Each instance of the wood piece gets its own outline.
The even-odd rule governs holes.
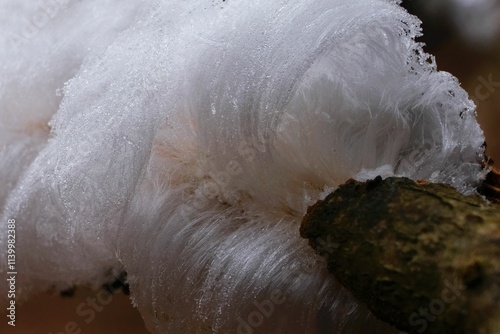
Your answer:
[[[351,180],[327,197],[310,208],[303,220],[300,231],[302,236],[309,239],[310,245],[326,258],[329,270],[382,320],[410,333],[426,333],[483,334],[500,333],[500,206],[489,204],[480,196],[466,197],[447,185],[424,183],[418,184],[408,178],[390,178],[383,180],[379,177],[374,180],[362,183]]]

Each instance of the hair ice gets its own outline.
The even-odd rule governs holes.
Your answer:
[[[473,192],[482,175],[483,136],[475,118],[475,107],[452,75],[437,71],[434,59],[413,39],[420,34],[419,21],[404,11],[395,0],[205,1],[90,1],[70,2],[31,39],[19,45],[18,54],[0,50],[2,76],[0,80],[1,161],[3,221],[14,217],[18,223],[17,256],[21,297],[54,286],[61,289],[77,284],[100,284],[122,270],[128,271],[132,299],[152,332],[167,333],[234,332],[256,307],[279,290],[286,299],[257,327],[260,332],[318,333],[325,330],[363,333],[381,326],[327,273],[324,264],[299,236],[299,223],[307,207],[349,178],[397,175],[448,183],[465,193]],[[25,1],[0,4],[0,25],[7,30],[18,26],[44,2]],[[55,92],[64,82],[62,99]],[[0,245],[6,245],[6,235],[0,234]],[[50,128],[42,126],[50,118]],[[0,271],[6,272],[4,259]]]

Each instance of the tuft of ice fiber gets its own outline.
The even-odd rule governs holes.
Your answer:
[[[121,271],[127,271],[132,301],[139,309],[151,333],[315,333],[391,333],[326,272],[326,265],[299,236],[299,223],[308,206],[348,179],[397,175],[448,183],[469,194],[482,178],[483,135],[475,119],[475,107],[451,74],[437,71],[435,62],[413,39],[420,34],[419,21],[404,11],[396,1],[383,0],[121,1],[20,1],[0,4],[0,28],[18,35],[26,21],[45,4],[66,3],[30,39],[19,41],[3,34],[0,43],[15,43],[18,49],[0,47],[0,146],[3,222],[15,217],[18,228],[16,242],[18,298],[55,286],[60,290],[76,284],[99,285]],[[6,248],[6,234],[0,233],[0,247]],[[5,258],[1,259],[0,274],[6,272]]]

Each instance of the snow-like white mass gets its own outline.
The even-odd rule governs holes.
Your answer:
[[[324,264],[299,235],[299,225],[306,208],[351,177],[359,179],[395,175],[448,183],[470,194],[482,177],[483,136],[475,118],[475,107],[452,75],[437,70],[433,59],[413,39],[420,34],[419,21],[399,6],[398,1],[380,0],[162,0],[154,1],[120,0],[9,0],[0,2],[0,202],[4,221],[16,219],[17,232],[16,245],[19,299],[54,286],[59,289],[85,284],[99,285],[122,271],[127,271],[133,300],[151,331],[159,333],[375,333],[381,325],[328,274]],[[6,258],[1,257],[0,277],[6,273]],[[6,249],[6,234],[1,232],[0,248]]]

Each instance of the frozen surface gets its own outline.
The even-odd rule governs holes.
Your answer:
[[[20,298],[52,286],[63,289],[75,284],[100,284],[122,270],[127,270],[134,304],[139,308],[150,331],[165,333],[235,332],[249,325],[257,332],[288,333],[375,333],[379,325],[326,271],[323,263],[298,235],[299,222],[307,207],[349,178],[399,175],[451,184],[469,194],[483,175],[480,165],[484,138],[475,118],[475,107],[452,75],[437,71],[433,60],[413,39],[420,33],[418,21],[400,8],[396,1],[379,0],[209,1],[9,1],[0,3],[0,44],[10,46],[0,48],[0,169],[2,220],[17,219],[18,282]],[[48,2],[60,9],[31,38],[19,39],[27,21]],[[261,302],[285,299],[272,307],[270,317],[252,318]],[[0,247],[5,248],[5,234],[0,234]],[[2,257],[0,274],[7,271]]]

